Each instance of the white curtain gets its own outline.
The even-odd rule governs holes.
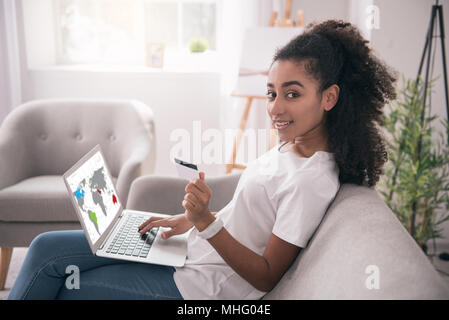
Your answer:
[[[17,14],[16,6],[19,1],[11,0],[0,0],[0,85],[0,125],[4,118],[13,108],[21,103],[21,77],[20,58],[17,33],[18,34]]]

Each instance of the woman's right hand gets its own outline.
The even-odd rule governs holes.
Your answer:
[[[140,225],[138,228],[140,234],[143,234],[155,227],[168,227],[172,229],[166,231],[161,234],[162,239],[166,240],[167,239],[174,235],[182,234],[186,232],[194,226],[187,218],[185,214],[179,214],[168,218],[152,217]]]

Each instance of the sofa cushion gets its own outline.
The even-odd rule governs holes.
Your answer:
[[[72,203],[68,195],[68,192],[63,180],[62,176],[37,176],[23,180],[16,184],[0,190],[0,221],[15,222],[77,222],[78,220]],[[116,178],[113,178],[113,182],[116,183]]]
[[[299,256],[274,289],[266,295],[263,299],[449,299],[449,288],[445,282],[413,239],[374,189],[344,183],[307,247],[301,251]]]

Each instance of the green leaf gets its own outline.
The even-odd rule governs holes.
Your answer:
[[[449,210],[449,147],[446,141],[449,130],[449,119],[443,120],[436,115],[426,115],[431,108],[431,104],[423,104],[424,82],[420,76],[417,81],[408,79],[402,74],[402,85],[396,88],[397,99],[388,105],[388,114],[385,118],[385,130],[388,134],[388,139],[386,145],[389,159],[385,167],[385,174],[382,178],[382,187],[378,192],[408,231],[413,212],[412,208],[416,203],[415,218],[416,233],[412,236],[420,244],[424,243],[430,239],[440,237],[441,233],[437,227],[449,219],[449,213],[438,217],[438,212],[442,209]],[[433,127],[435,120],[439,120],[444,128],[444,135],[440,132],[436,135],[439,139],[434,139],[435,128]],[[432,91],[432,85],[435,79],[428,82],[427,97]]]

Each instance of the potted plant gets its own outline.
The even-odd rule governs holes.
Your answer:
[[[402,75],[403,88],[398,90],[398,99],[392,102],[390,106],[391,111],[385,119],[385,128],[387,132],[388,159],[385,170],[385,175],[381,178],[378,191],[382,194],[387,204],[425,253],[428,254],[428,240],[441,238],[441,224],[449,219],[449,198],[448,194],[449,188],[449,149],[442,134],[439,134],[439,139],[432,141],[432,134],[434,130],[432,123],[437,119],[438,115],[426,116],[427,105],[423,105],[424,84],[422,80],[416,81],[406,80]],[[448,121],[441,121],[447,133]],[[428,92],[430,92],[433,81],[429,81]]]
[[[195,53],[199,53],[203,52],[207,50],[209,46],[207,41],[204,39],[199,38],[197,39],[191,39],[189,42],[189,48],[190,52]]]

